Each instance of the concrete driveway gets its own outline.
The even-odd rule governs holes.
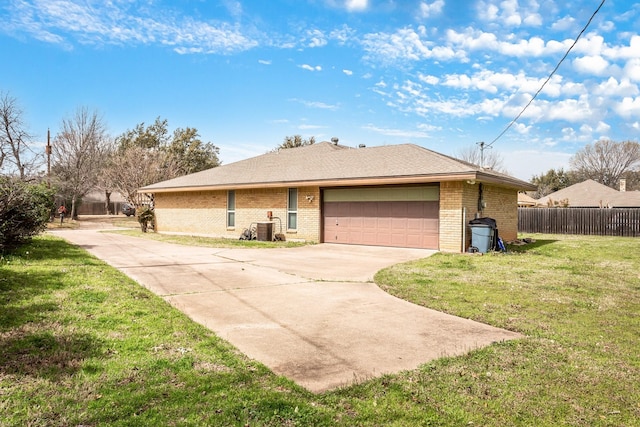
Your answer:
[[[519,338],[518,334],[424,308],[394,297],[382,291],[371,281],[375,272],[387,266],[432,255],[433,251],[410,249],[325,244],[287,249],[221,249],[183,246],[85,229],[52,232],[88,251],[131,277],[231,343],[248,356],[265,364],[277,374],[284,375],[312,392],[321,392],[384,374],[413,369],[435,358],[458,355],[496,341]]]

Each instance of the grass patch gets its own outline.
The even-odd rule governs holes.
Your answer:
[[[461,358],[441,360],[403,377],[418,384],[434,384],[417,394],[429,404],[441,404],[440,399],[453,399],[458,412],[466,415],[462,421],[485,425],[640,425],[640,276],[640,258],[637,254],[639,240],[630,238],[573,236],[532,236],[537,239],[535,244],[509,248],[509,254],[467,255],[439,254],[429,258],[394,266],[378,273],[374,279],[386,291],[403,299],[431,308],[526,334],[528,338],[479,350]]]
[[[72,220],[68,218],[65,218],[64,222],[61,223],[59,218],[57,218],[52,221],[47,222],[47,229],[49,230],[66,229],[75,229],[79,228],[79,226],[78,221]]]
[[[231,346],[122,274],[78,248],[50,236],[43,236],[0,261],[0,392],[1,426],[44,425],[48,426],[147,425],[331,425],[331,413],[311,398],[310,394],[285,379],[274,375],[262,365],[246,358]]]
[[[284,378],[275,375],[128,278],[78,248],[46,235],[0,260],[0,426],[45,425],[49,426],[150,425],[292,426],[470,426],[637,426],[640,418],[640,263],[637,238],[538,236],[535,244],[510,249],[510,253],[479,256],[442,254],[385,269],[375,279],[387,291],[412,302],[527,334],[524,339],[496,344],[459,357],[441,359],[397,375],[389,375],[321,395],[312,395]]]
[[[136,230],[115,230],[107,232],[165,242],[194,246],[212,247],[221,248],[288,248],[304,246],[314,244],[313,242],[285,241],[280,241],[272,242],[252,240],[244,240],[225,238],[217,238],[200,236],[182,235],[166,234],[149,232],[143,233],[139,228]]]

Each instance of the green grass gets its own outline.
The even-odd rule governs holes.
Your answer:
[[[0,426],[199,425],[242,426],[471,426],[639,426],[640,415],[640,240],[627,238],[536,236],[537,243],[512,249],[509,254],[471,255],[442,254],[382,270],[375,279],[388,292],[422,305],[520,332],[527,337],[486,347],[460,357],[441,359],[396,375],[388,375],[346,388],[319,395],[311,394],[246,357],[210,331],[194,322],[125,276],[81,250],[46,235],[0,260]]]
[[[251,240],[244,240],[225,238],[218,238],[202,236],[182,235],[166,234],[149,232],[143,233],[139,228],[136,230],[115,230],[107,232],[149,239],[159,241],[186,245],[223,248],[279,248],[283,247],[287,248],[298,247],[313,244],[313,242],[287,241],[275,241],[275,242]]]

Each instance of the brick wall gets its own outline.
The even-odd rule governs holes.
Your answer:
[[[155,195],[156,217],[158,232],[180,232],[196,234],[205,234],[237,238],[245,228],[256,222],[267,221],[267,211],[272,211],[274,218],[274,232],[280,233],[280,224],[287,239],[302,239],[312,241],[319,241],[321,220],[320,191],[318,187],[299,187],[298,192],[298,230],[287,230],[287,204],[288,188],[236,190],[236,206],[235,227],[227,228],[226,220],[227,191],[159,193]],[[491,217],[496,219],[501,237],[505,240],[515,239],[517,235],[517,191],[490,185],[483,185],[483,194],[486,207],[482,212],[478,212],[478,184],[472,185],[460,180],[460,182],[444,182],[440,184],[439,246],[442,252],[461,252],[464,232],[466,242],[464,250],[470,245],[471,237],[468,221],[475,217],[476,212],[481,216]],[[463,208],[466,208],[466,216],[463,220]]]
[[[515,239],[517,235],[517,190],[488,185],[483,185],[483,196],[486,206],[482,211],[478,211],[478,195],[479,187],[477,183],[472,185],[462,181],[460,182],[442,182],[440,188],[440,250],[444,252],[461,252],[462,233],[464,224],[465,244],[464,251],[471,244],[471,231],[467,224],[477,213],[479,217],[490,217],[496,219],[500,237],[505,241]],[[467,209],[463,215],[463,208]]]
[[[279,233],[282,225],[282,233],[289,239],[319,240],[320,229],[319,187],[303,187],[298,189],[298,219],[297,230],[287,230],[287,210],[288,188],[235,190],[235,227],[227,227],[226,221],[227,207],[227,191],[156,193],[155,198],[156,224],[159,232],[178,232],[211,235],[236,238],[253,223],[268,221],[266,212],[271,211],[274,218],[274,232]]]
[[[494,186],[485,185],[483,190],[486,207],[482,213],[482,216],[496,219],[499,235],[504,241],[512,240],[517,237],[518,223],[517,198],[517,190]]]
[[[464,182],[440,182],[440,250],[444,252],[460,252],[462,247],[462,206],[466,191]]]

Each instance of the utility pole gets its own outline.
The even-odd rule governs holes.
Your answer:
[[[484,150],[492,148],[491,145],[487,145],[486,143],[482,141],[483,142],[479,142],[475,143],[478,144],[480,148],[480,165],[481,169],[484,169]]]
[[[51,158],[52,148],[50,144],[50,131],[48,128],[47,133],[47,144],[46,148],[47,160],[47,180],[48,186],[50,189],[51,185]]]

